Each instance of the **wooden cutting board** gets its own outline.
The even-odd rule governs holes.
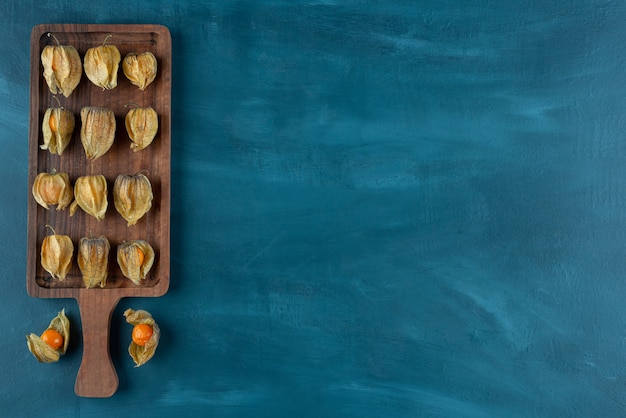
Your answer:
[[[107,397],[114,394],[118,386],[118,378],[109,353],[110,317],[119,300],[124,297],[159,297],[167,292],[170,279],[170,214],[171,86],[171,35],[165,26],[153,25],[44,24],[34,27],[31,34],[30,120],[29,133],[29,183],[27,257],[27,290],[29,295],[38,298],[73,298],[77,300],[82,323],[83,355],[75,386],[76,395],[88,397]],[[120,63],[117,88],[105,90],[92,84],[84,73],[78,86],[68,98],[60,94],[55,95],[61,105],[75,114],[76,125],[72,141],[60,157],[39,148],[43,141],[41,126],[45,109],[59,106],[44,80],[40,54],[46,45],[56,45],[56,40],[47,33],[53,34],[61,45],[74,45],[83,61],[86,49],[101,45],[109,34],[107,44],[117,46],[123,59],[127,53],[150,51],[157,57],[158,71],[155,81],[143,91],[130,83],[123,73]],[[30,189],[38,173],[54,171],[68,173],[72,184],[81,175],[103,174],[107,180],[109,205],[104,219],[99,221],[79,209],[70,217],[69,208],[58,212],[54,205],[47,210],[35,202]],[[150,211],[131,227],[117,212],[113,204],[112,185],[119,174],[135,174],[139,172],[146,174],[152,184],[154,199]],[[113,110],[116,120],[115,142],[107,154],[93,161],[87,160],[80,139],[80,109],[85,106],[107,107]],[[85,288],[76,260],[78,244],[81,237],[105,235],[111,244],[107,282],[104,288]],[[41,267],[40,250],[43,238],[51,233],[46,225],[52,226],[57,234],[69,235],[75,248],[72,270],[64,281],[55,280]],[[123,276],[116,260],[117,245],[132,239],[143,239],[151,244],[156,254],[155,262],[148,276],[139,286]],[[153,143],[142,151],[132,152],[124,121],[129,106],[154,107],[159,116],[159,128]]]

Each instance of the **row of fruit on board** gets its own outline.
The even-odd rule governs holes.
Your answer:
[[[114,45],[106,43],[113,35],[107,35],[101,45],[90,48],[86,51],[83,63],[76,48],[71,45],[62,45],[52,33],[47,35],[55,39],[56,45],[47,45],[42,49],[41,60],[44,71],[43,76],[52,94],[60,93],[68,98],[79,84],[84,70],[86,76],[93,84],[105,90],[110,90],[117,87],[118,72],[121,59],[120,50]],[[132,84],[136,86],[142,91],[155,80],[157,73],[157,58],[149,51],[138,52],[132,52],[126,55],[122,63],[122,71]]]

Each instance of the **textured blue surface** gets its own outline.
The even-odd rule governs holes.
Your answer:
[[[60,416],[216,416],[293,417],[318,416],[495,417],[626,416],[626,241],[626,66],[626,5],[619,1],[142,1],[25,1],[0,3],[0,179],[0,255],[2,343],[0,347],[0,410],[3,416],[32,416],[51,411]],[[79,314],[74,300],[30,299],[25,289],[27,170],[29,35],[34,24],[47,23],[158,23],[168,26],[173,38],[172,273],[170,293],[159,299],[123,299],[113,315],[111,349],[121,386],[113,398],[98,400],[75,397],[73,387],[81,356]],[[24,335],[41,329],[63,307],[68,311],[76,335],[69,354],[55,365],[39,365],[26,349]],[[128,328],[120,314],[128,307],[151,310],[162,328],[163,338],[155,359],[136,370],[126,354]]]

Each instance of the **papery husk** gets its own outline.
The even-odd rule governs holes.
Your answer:
[[[122,63],[123,72],[133,85],[137,86],[142,91],[155,80],[157,72],[157,61],[155,56],[151,52],[147,51],[139,54],[131,53],[126,55]]]
[[[143,347],[138,345],[132,340],[128,350],[129,354],[135,363],[135,367],[141,366],[150,360],[154,355],[158,345],[160,337],[160,330],[150,313],[144,310],[139,310],[135,311],[131,309],[127,309],[124,313],[127,322],[134,326],[140,324],[147,324],[153,328],[153,334]]]
[[[117,261],[124,276],[131,280],[135,285],[140,285],[143,279],[145,279],[153,264],[155,259],[155,253],[151,245],[146,240],[133,240],[126,241],[119,245],[117,251]],[[143,254],[143,261],[137,251],[140,250]]]
[[[84,71],[90,81],[97,86],[105,90],[114,89],[117,85],[117,75],[119,66],[121,59],[121,55],[117,47],[113,45],[103,45],[96,47],[90,48],[86,51],[84,59]],[[104,42],[110,37],[108,35]]]
[[[52,94],[62,93],[64,97],[69,97],[78,85],[81,78],[83,69],[80,57],[77,50],[73,46],[65,45],[59,45],[55,46],[49,45],[44,47],[41,55],[41,59],[44,70],[43,76]]]
[[[52,329],[58,332],[63,338],[63,344],[60,348],[55,350],[42,340],[41,337],[33,333],[26,336],[27,340],[27,346],[30,352],[36,357],[39,362],[46,363],[50,363],[59,361],[61,355],[65,354],[69,345],[70,335],[70,323],[63,309],[50,323],[47,329]]]
[[[108,209],[108,190],[106,178],[102,175],[89,175],[76,178],[74,189],[74,200],[70,207],[70,216],[73,216],[78,206],[88,214],[95,217],[96,219],[101,220],[105,218],[107,207]]]
[[[74,251],[74,247],[70,237],[66,235],[58,234],[50,227],[54,235],[47,235],[42,241],[40,256],[41,256],[41,264],[44,269],[52,275],[53,279],[61,281],[65,279],[71,268]]]
[[[134,175],[126,175],[122,174],[117,177],[114,184],[113,195],[115,208],[127,222],[127,226],[135,225],[137,221],[147,213],[152,206],[153,193],[151,184],[149,180],[144,174],[139,173]]]
[[[31,190],[33,196],[37,203],[46,209],[49,209],[49,205],[56,205],[56,210],[63,210],[72,202],[73,196],[73,191],[70,182],[68,173],[54,173],[39,173],[35,179]]]
[[[114,113],[111,109],[98,107],[87,106],[82,108],[80,113],[81,119],[81,126],[80,137],[87,159],[94,160],[108,152],[114,142],[115,138],[116,122]]]
[[[129,111],[125,118],[125,125],[128,135],[132,142],[130,147],[134,152],[144,149],[152,143],[158,130],[158,113],[151,107],[145,108],[134,108]]]
[[[61,155],[71,141],[75,126],[75,118],[72,112],[63,108],[48,108],[44,114],[42,125],[43,145],[39,146],[43,150],[47,150],[52,154]]]
[[[83,276],[83,281],[86,288],[92,288],[96,286],[105,287],[108,275],[108,265],[110,246],[108,239],[103,235],[96,238],[90,238],[84,237],[80,239],[78,253],[78,264]]]
[[[58,362],[60,358],[60,353],[56,350],[51,347],[42,340],[37,334],[32,333],[26,336],[27,340],[27,346],[29,350],[35,357],[39,362],[44,363],[49,363]]]

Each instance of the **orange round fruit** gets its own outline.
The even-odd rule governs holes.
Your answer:
[[[60,333],[52,329],[48,329],[42,333],[41,338],[47,345],[56,350],[62,346],[64,342],[64,338]]]
[[[49,126],[52,132],[52,133],[56,133],[57,128],[56,119],[53,112],[50,116],[49,119]]]
[[[132,333],[132,338],[133,342],[139,346],[144,346],[151,337],[153,333],[153,329],[150,325],[144,324],[138,324],[134,326]]]

